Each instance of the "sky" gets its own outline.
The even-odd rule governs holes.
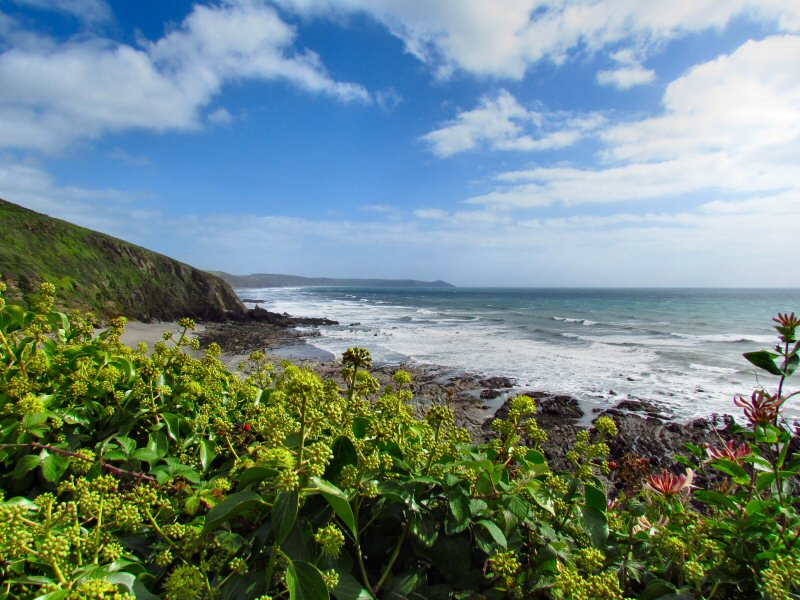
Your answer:
[[[799,287],[795,244],[800,227],[800,1],[791,0],[223,0],[0,0],[0,198],[131,241],[204,269],[240,274],[264,272],[310,276],[442,279],[461,286]]]

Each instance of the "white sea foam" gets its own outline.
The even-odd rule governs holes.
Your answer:
[[[547,307],[531,311],[518,311],[519,304],[480,301],[447,304],[438,297],[429,303],[425,297],[334,293],[308,290],[269,289],[241,292],[244,297],[266,300],[261,306],[268,310],[300,316],[324,316],[341,322],[340,326],[319,328],[319,336],[308,340],[316,346],[337,355],[353,345],[368,347],[376,362],[404,362],[429,363],[489,375],[506,375],[516,379],[521,389],[538,389],[571,394],[594,406],[603,407],[627,396],[650,398],[670,406],[685,418],[735,410],[729,400],[734,394],[745,392],[755,384],[753,369],[741,357],[742,350],[757,349],[774,338],[757,334],[725,334],[722,320],[716,331],[706,324],[690,335],[694,322],[681,313],[662,310],[656,319],[639,312],[611,312],[589,306],[586,311],[599,315],[597,320],[553,315]],[[669,323],[677,330],[671,334],[658,328]],[[681,310],[677,301],[672,311]]]

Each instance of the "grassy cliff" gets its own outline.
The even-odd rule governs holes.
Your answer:
[[[245,309],[229,285],[219,278],[185,264],[119,239],[40,214],[0,199],[0,279],[9,285],[7,297],[25,302],[37,289],[40,282],[47,281],[55,284],[61,308],[78,308],[95,312],[99,316],[108,317],[123,315],[136,319],[171,319],[187,316],[203,319],[218,320],[244,317]]]

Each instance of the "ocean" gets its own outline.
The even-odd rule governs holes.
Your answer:
[[[366,288],[319,287],[236,290],[242,298],[263,301],[260,305],[268,310],[299,316],[328,317],[341,325],[320,328],[320,335],[306,340],[324,355],[338,355],[351,346],[366,346],[377,363],[432,364],[472,373],[514,377],[519,388],[576,396],[589,414],[593,408],[606,408],[625,398],[652,399],[681,420],[717,413],[738,414],[731,400],[737,394],[749,395],[758,385],[773,390],[776,378],[751,366],[742,356],[744,352],[772,348],[777,341],[772,319],[779,312],[800,312],[800,290],[730,289],[672,289]],[[800,396],[785,406],[786,418],[800,418]]]

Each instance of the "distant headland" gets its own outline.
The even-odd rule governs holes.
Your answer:
[[[340,287],[380,287],[403,288],[452,288],[456,286],[441,280],[430,282],[405,279],[359,279],[316,277],[305,277],[289,275],[273,274],[232,275],[224,272],[212,271],[211,273],[222,279],[235,288],[240,289],[274,287],[319,287],[323,286]]]

